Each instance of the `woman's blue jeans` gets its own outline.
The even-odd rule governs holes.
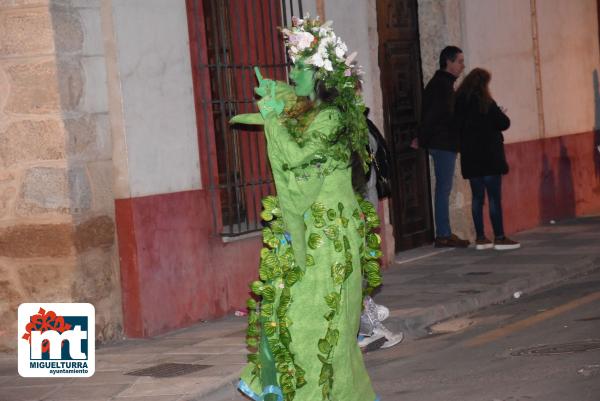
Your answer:
[[[501,202],[501,189],[502,175],[495,175],[493,176],[486,176],[469,179],[472,192],[472,215],[475,227],[477,238],[480,239],[484,237],[483,208],[485,200],[485,192],[487,192],[489,203],[489,214],[493,229],[495,238],[504,238],[502,209]]]
[[[434,170],[436,179],[435,188],[435,194],[434,205],[435,209],[434,214],[436,233],[436,237],[447,237],[451,235],[451,231],[449,219],[449,199],[452,188],[457,154],[454,152],[436,149],[429,149],[429,153],[432,157],[434,165]]]

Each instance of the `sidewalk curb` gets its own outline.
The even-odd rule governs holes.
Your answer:
[[[600,269],[600,256],[588,256],[567,267],[555,266],[543,274],[532,274],[526,277],[510,280],[502,285],[481,293],[457,301],[433,306],[407,317],[391,317],[385,322],[387,326],[394,331],[403,331],[408,338],[414,338],[428,334],[427,327],[446,319],[473,312],[485,307],[511,299],[516,291],[520,291],[526,294],[560,282],[595,270]]]

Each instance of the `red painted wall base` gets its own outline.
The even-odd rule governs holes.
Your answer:
[[[199,190],[115,201],[121,270],[125,334],[130,337],[152,336],[206,319],[222,316],[231,311],[244,306],[249,294],[248,284],[256,277],[261,245],[260,237],[224,243],[220,237],[211,236],[211,210],[207,192]]]
[[[506,145],[506,153],[511,172],[503,179],[503,207],[505,230],[508,234],[545,224],[553,220],[585,215],[600,214],[600,154],[596,148],[600,143],[600,132],[596,131],[560,137],[516,143]]]

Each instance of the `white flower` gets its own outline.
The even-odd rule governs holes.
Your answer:
[[[333,71],[333,67],[331,61],[328,59],[324,61],[324,66],[325,70],[329,71]]]
[[[344,48],[338,45],[338,46],[335,47],[335,52],[336,56],[340,59],[343,59],[344,56],[346,51]]]
[[[314,54],[307,60],[307,63],[313,65],[317,67],[323,67],[325,63],[325,61],[323,58],[321,53],[318,52]]]
[[[309,47],[312,43],[315,37],[311,33],[304,31],[299,31],[289,36],[289,42],[292,47],[297,47],[298,51],[302,51]]]

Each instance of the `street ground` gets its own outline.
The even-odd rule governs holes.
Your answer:
[[[600,272],[564,283],[558,287],[518,298],[501,305],[495,305],[470,316],[447,321],[432,327],[430,335],[388,350],[382,350],[367,354],[366,361],[373,382],[383,401],[600,401]]]

